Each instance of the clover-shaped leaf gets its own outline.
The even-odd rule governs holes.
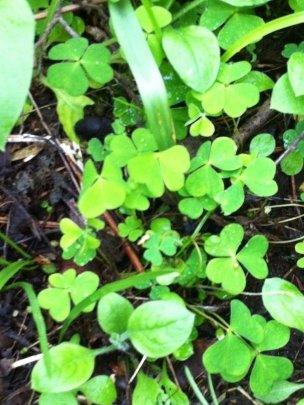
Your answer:
[[[62,231],[63,235],[60,240],[60,245],[63,250],[63,258],[68,259],[74,258],[75,263],[79,265],[84,265],[94,258],[96,255],[96,249],[100,246],[100,242],[95,236],[95,232],[88,226],[83,229],[81,228],[71,220],[69,218],[65,218],[60,221],[60,230]],[[102,229],[105,223],[101,222],[98,227],[98,230]]]
[[[254,343],[260,343],[264,338],[264,332],[263,328],[260,324],[258,319],[254,316],[252,316],[250,311],[245,304],[238,300],[232,300],[231,305],[230,326],[233,331],[241,336]]]
[[[130,241],[134,242],[140,237],[141,237],[144,232],[142,221],[136,217],[132,216],[128,216],[125,221],[124,223],[120,223],[118,226],[119,234],[123,237],[127,237]]]
[[[257,86],[251,83],[245,82],[232,83],[245,76],[251,71],[251,65],[245,61],[241,61],[233,64],[222,64],[216,81],[212,87],[206,92],[202,94],[195,94],[195,97],[201,100],[205,112],[210,115],[218,115],[223,111],[228,115],[235,118],[240,116],[245,112],[247,108],[251,107],[257,104],[259,100],[259,90]]]
[[[159,218],[152,221],[151,226],[151,230],[147,234],[149,238],[144,244],[144,248],[146,249],[144,253],[144,258],[149,261],[153,264],[157,266],[161,265],[163,261],[162,253],[168,256],[174,256],[180,243],[180,238],[179,234],[175,231],[171,229],[171,225],[170,221],[166,218]]]
[[[49,52],[49,59],[62,62],[54,64],[49,67],[47,74],[47,81],[52,87],[62,89],[72,96],[80,96],[84,94],[88,88],[91,82],[97,83],[99,87],[111,80],[113,77],[113,71],[110,65],[110,61],[111,55],[108,49],[102,44],[95,44],[89,45],[87,38],[71,38],[64,43],[55,45]]]
[[[75,305],[76,305],[85,298],[93,293],[97,288],[99,284],[99,278],[96,274],[89,271],[85,271],[76,277],[76,272],[74,269],[70,269],[62,273],[55,273],[49,276],[49,283],[50,287],[41,291],[38,296],[39,305],[43,308],[49,310],[50,316],[58,322],[65,320],[69,314],[71,306],[71,299]],[[85,309],[84,312],[89,312],[93,310],[95,304],[92,304]]]
[[[251,238],[241,250],[237,253],[239,247],[243,239],[244,233],[242,226],[238,224],[231,224],[224,227],[219,236],[210,236],[205,242],[205,251],[210,255],[216,257],[208,262],[206,270],[207,277],[214,283],[220,283],[226,291],[232,294],[238,294],[244,290],[246,283],[246,278],[241,264],[256,278],[261,279],[265,278],[268,273],[267,265],[263,257],[267,251],[268,245],[267,239],[261,235],[257,235]]]
[[[182,188],[184,184],[184,173],[189,169],[190,163],[189,155],[185,147],[180,145],[176,145],[164,151],[155,153],[149,152],[144,152],[129,160],[127,166],[130,177],[134,182],[146,185],[149,190],[154,197],[160,197],[164,192],[164,185],[171,191],[176,191]]]
[[[203,359],[203,363],[208,372],[212,374],[217,373],[221,374],[223,378],[230,376],[229,380],[236,382],[242,379],[247,373],[251,364],[252,358],[252,352],[246,343],[229,331],[226,336],[212,345],[204,352]]]
[[[288,61],[288,76],[293,90],[296,96],[296,97],[304,95],[304,84],[303,86],[304,80],[304,53],[302,52],[296,52],[294,53],[293,53]]]
[[[278,189],[277,183],[273,180],[276,172],[276,166],[274,162],[270,159],[266,157],[260,157],[253,160],[252,161],[243,172],[241,176],[242,180],[253,193],[259,196],[264,197],[270,196],[276,193]]]
[[[274,109],[283,113],[287,113],[297,115],[304,115],[304,96],[299,96],[297,97],[294,91],[290,82],[288,74],[287,73],[282,75],[278,81],[276,82],[272,92],[271,103],[271,109]]]

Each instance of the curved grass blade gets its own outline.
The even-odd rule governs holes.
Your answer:
[[[137,84],[145,109],[148,125],[154,136],[160,150],[164,150],[175,144],[175,133],[165,86],[157,65],[150,50],[130,2],[130,0],[121,0],[117,2],[109,2],[109,8],[112,24],[119,43]]]
[[[140,284],[144,284],[148,282],[156,279],[157,277],[169,274],[172,271],[166,271],[163,270],[159,271],[155,271],[147,273],[138,274],[121,280],[115,281],[111,283],[105,285],[100,288],[88,297],[83,300],[72,309],[68,317],[63,324],[63,326],[59,338],[60,342],[62,340],[68,328],[71,324],[81,313],[86,307],[90,305],[95,303],[107,294],[113,292],[117,292],[122,291]]]
[[[291,14],[272,20],[250,32],[241,38],[237,41],[223,54],[222,59],[223,62],[226,62],[232,58],[236,54],[248,45],[252,43],[256,42],[260,40],[265,36],[282,29],[286,28],[303,23],[304,23],[304,11]]]
[[[48,371],[50,370],[50,360],[48,344],[47,333],[45,323],[35,292],[31,284],[24,282],[16,282],[16,283],[9,285],[6,289],[22,288],[25,292],[28,298],[30,305],[34,321],[35,322],[38,334],[40,347],[42,353],[44,357],[46,366]]]
[[[15,276],[19,271],[27,265],[33,263],[30,261],[19,260],[8,265],[0,271],[0,292],[3,288],[11,278]]]

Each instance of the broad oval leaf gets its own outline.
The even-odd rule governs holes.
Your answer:
[[[287,73],[280,77],[280,78],[275,84],[272,94],[271,101],[271,109],[274,109],[283,113],[298,115],[304,115],[304,96],[297,97],[294,92]]]
[[[301,52],[296,52],[291,55],[291,56],[288,62],[288,77],[294,92],[297,97],[299,96],[303,96],[304,94],[304,54]]]
[[[190,87],[195,90],[202,93],[212,86],[216,79],[220,64],[220,52],[218,42],[216,36],[206,28],[199,26],[189,26],[178,29],[169,29],[164,32],[163,37],[163,46],[166,54],[170,62],[183,81]]]
[[[2,0],[0,3],[0,51],[2,63],[0,69],[0,150],[4,149],[6,139],[12,129],[22,110],[30,85],[33,67],[34,57],[34,37],[35,25],[33,15],[27,1],[25,0]]]
[[[284,325],[297,329],[304,332],[304,296],[298,289],[296,286],[289,282],[280,278],[270,278],[265,281],[262,291],[263,304],[273,318]]]
[[[47,371],[44,358],[43,358],[34,366],[31,377],[32,390],[44,393],[57,393],[71,391],[84,383],[89,379],[93,372],[94,368],[94,354],[88,349],[79,345],[65,342],[50,349],[49,353],[50,357],[50,372]]]
[[[100,375],[95,377],[94,377],[81,386],[79,390],[83,393],[88,401],[95,404],[100,405],[110,405],[116,400],[117,396],[116,388],[114,383],[110,377],[105,375]]]
[[[194,319],[194,315],[184,307],[181,303],[173,301],[153,301],[141,305],[133,312],[129,320],[128,327],[128,332],[132,343],[139,352],[144,355],[149,357],[156,358],[164,357],[175,351],[186,342],[192,330]]]

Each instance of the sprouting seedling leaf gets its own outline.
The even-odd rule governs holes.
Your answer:
[[[142,405],[143,403],[148,404],[151,400],[151,403],[157,403],[157,398],[160,393],[160,387],[158,383],[155,379],[149,377],[142,372],[138,372],[137,381],[132,397],[132,405]]]
[[[280,278],[271,278],[265,280],[262,292],[263,303],[265,307],[274,319],[286,326],[297,329],[303,332],[304,330],[304,313],[303,311],[304,299],[303,295],[296,286],[289,282]]]
[[[90,350],[82,346],[66,342],[65,342],[51,348],[49,353],[51,362],[51,372],[49,373],[46,368],[45,361],[43,358],[37,362],[33,369],[31,376],[31,384],[33,390],[43,393],[58,393],[70,391],[85,383],[92,375],[94,368],[94,355]]]
[[[172,20],[172,14],[166,8],[159,6],[152,6],[151,9],[154,15],[156,21],[159,28],[163,28],[169,25]],[[149,34],[150,34],[154,31],[154,27],[148,14],[144,6],[142,5],[137,8],[135,12],[136,16],[138,19],[142,28]]]
[[[166,218],[159,218],[152,221],[151,226],[151,230],[147,232],[149,238],[144,244],[144,248],[146,249],[144,253],[144,258],[149,261],[153,264],[157,266],[161,265],[163,261],[163,254],[167,256],[174,256],[180,243],[180,238],[179,234],[175,231],[171,229],[171,225],[170,221]]]
[[[115,385],[111,377],[104,375],[99,375],[92,378],[79,387],[79,391],[80,391],[85,395],[86,399],[92,403],[99,405],[112,405],[115,401],[117,397],[117,393],[116,390]]]
[[[98,288],[99,282],[99,278],[96,274],[89,271],[85,271],[76,277],[76,272],[74,269],[70,269],[62,273],[55,273],[49,276],[49,287],[41,291],[38,296],[39,305],[43,308],[49,310],[50,316],[59,323],[66,319],[70,312],[71,306],[71,299],[75,305],[76,305],[85,298],[93,293]],[[84,312],[88,312],[94,309],[94,305],[87,307]]]
[[[168,300],[154,301],[143,304],[136,308],[129,319],[128,326],[128,333],[131,341],[135,348],[143,355],[154,358],[158,358],[166,356],[175,351],[187,341],[191,333],[194,321],[194,316],[191,312],[187,310],[185,306],[179,302]]]
[[[65,91],[71,96],[80,96],[84,94],[88,88],[91,80],[98,83],[100,87],[104,84],[110,81],[113,77],[113,71],[110,65],[110,61],[111,55],[108,49],[102,44],[95,44],[89,45],[87,38],[71,38],[64,43],[56,45],[49,51],[49,59],[58,61],[59,60],[64,61],[53,65],[48,69],[47,76],[47,81],[52,87],[61,89]]]
[[[174,68],[182,80],[191,88],[199,92],[204,92],[214,83],[220,64],[220,52],[217,40],[214,34],[206,28],[194,25],[177,29],[169,28],[163,33],[163,47],[167,57]]]
[[[118,226],[119,234],[123,237],[127,237],[131,242],[135,242],[138,239],[143,235],[144,231],[143,225],[141,220],[134,216],[128,216],[125,221],[124,223],[120,223]]]
[[[128,321],[134,309],[131,303],[127,299],[116,293],[110,293],[101,298],[98,304],[97,316],[98,322],[103,331],[109,334],[115,334],[113,333],[121,334],[127,331],[127,327]]]
[[[263,258],[266,253],[268,246],[267,239],[261,235],[256,235],[249,240],[243,248],[238,253],[238,249],[244,237],[244,232],[242,226],[238,224],[231,224],[224,227],[219,236],[210,236],[205,242],[205,249],[208,254],[215,257],[208,262],[206,270],[207,277],[214,283],[220,283],[226,291],[232,294],[238,294],[244,290],[246,283],[246,278],[241,263],[256,279],[262,279],[266,277],[268,273],[268,266]]]
[[[200,110],[195,104],[190,104],[188,108],[190,119],[187,124],[191,124],[190,127],[190,134],[193,136],[197,136],[202,135],[200,136],[208,137],[212,136],[215,130],[215,128],[211,120],[202,112]]]
[[[60,245],[63,250],[63,258],[68,259],[74,258],[75,263],[79,265],[84,265],[94,258],[96,255],[96,251],[100,245],[100,240],[96,238],[95,231],[89,226],[83,229],[81,228],[71,220],[69,218],[65,218],[60,221],[60,230],[62,231],[63,235],[60,240]],[[94,229],[100,230],[104,227],[104,223],[100,222],[98,227]]]

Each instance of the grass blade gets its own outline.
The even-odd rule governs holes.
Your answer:
[[[150,50],[130,2],[130,0],[121,0],[117,2],[109,2],[109,8],[112,24],[119,43],[137,84],[145,109],[148,125],[154,136],[160,150],[164,150],[175,144],[175,133],[165,86],[157,65]]]
[[[15,276],[22,268],[31,263],[30,261],[19,260],[8,265],[0,271],[0,292],[3,288],[11,278]]]

